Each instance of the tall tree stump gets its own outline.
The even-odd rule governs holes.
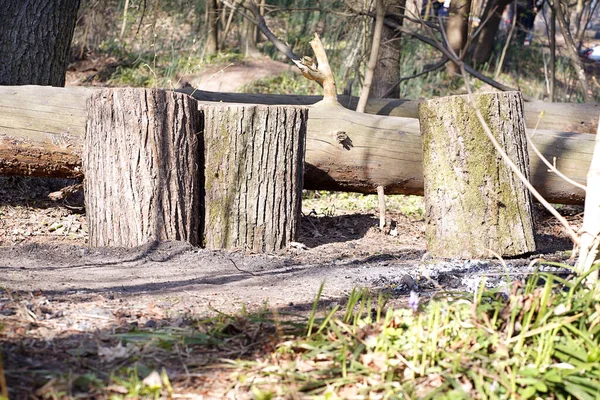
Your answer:
[[[426,237],[430,254],[435,257],[448,258],[490,258],[490,250],[502,256],[514,256],[535,250],[531,196],[527,189],[504,162],[485,133],[473,109],[469,104],[467,96],[451,96],[423,102],[419,108],[419,117],[423,141],[423,155]],[[523,102],[520,92],[475,94],[477,105],[494,136],[513,161],[525,175],[529,177],[529,162],[523,117]]]
[[[116,246],[131,247],[154,241],[169,240],[183,240],[195,245],[199,244],[200,190],[200,162],[199,145],[200,117],[197,102],[186,95],[158,90],[134,89],[106,89],[94,93],[87,102],[87,122],[82,159],[85,178],[85,197],[89,228],[90,246]]]
[[[306,126],[308,111],[306,107],[213,104],[199,106],[204,117],[205,201],[203,242],[205,247],[213,249],[229,249],[236,248],[267,252],[281,249],[296,238],[301,208]]]

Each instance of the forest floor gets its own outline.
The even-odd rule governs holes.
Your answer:
[[[56,203],[46,197],[65,182],[20,178],[0,178],[0,349],[4,354],[4,372],[13,398],[50,397],[75,391],[77,379],[83,379],[84,393],[106,396],[113,390],[122,394],[129,390],[125,384],[108,386],[98,392],[92,391],[88,377],[109,380],[118,370],[145,376],[162,365],[184,398],[221,398],[232,390],[231,371],[224,366],[214,367],[224,358],[256,357],[268,350],[259,339],[271,331],[259,329],[250,342],[246,336],[242,347],[203,345],[199,366],[193,367],[179,355],[147,345],[123,346],[123,335],[199,328],[198,321],[209,317],[274,310],[279,315],[308,315],[322,282],[324,286],[318,310],[323,313],[337,305],[343,306],[354,287],[367,288],[371,293],[384,292],[393,306],[404,306],[411,289],[426,297],[445,291],[474,291],[484,278],[488,284],[497,285],[506,279],[515,280],[530,272],[529,263],[543,254],[546,260],[566,261],[570,245],[561,228],[544,212],[538,212],[539,253],[508,261],[504,268],[499,262],[480,260],[456,260],[436,261],[428,259],[423,234],[424,221],[412,210],[388,209],[388,221],[393,221],[397,229],[380,231],[375,211],[332,195],[305,201],[299,240],[305,247],[290,247],[276,254],[252,254],[242,251],[227,252],[198,249],[184,243],[169,242],[130,249],[93,249],[88,247],[86,221],[77,199]],[[580,219],[581,207],[563,207],[562,212],[575,223]]]

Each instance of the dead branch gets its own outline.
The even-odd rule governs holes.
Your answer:
[[[242,2],[241,7],[250,12],[252,16],[236,7],[236,4],[233,4],[227,0],[219,0],[226,6],[236,11],[251,22],[255,24],[258,28],[276,48],[279,51],[290,59],[307,79],[317,81],[324,89],[324,98],[328,98],[337,101],[337,91],[335,83],[323,45],[316,33],[314,38],[310,43],[316,58],[316,64],[311,57],[305,56],[301,58],[296,55],[289,46],[279,39],[268,27],[265,20],[254,1],[249,0]]]
[[[467,73],[477,79],[501,91],[517,91],[517,89],[504,85],[489,77],[482,74],[453,54],[449,50],[432,39],[406,28],[389,18],[385,18],[384,22],[386,25],[397,30],[402,33],[409,35],[429,45],[439,51],[452,62],[459,66],[462,65]],[[532,97],[523,94],[523,99],[526,101],[535,101]],[[371,12],[366,15],[372,16]]]
[[[388,97],[397,86],[404,81],[410,80],[429,73],[441,68],[450,60],[448,58],[444,58],[444,59],[432,66],[427,68],[420,72],[406,77],[402,77],[395,82],[390,88],[382,97],[384,98]]]

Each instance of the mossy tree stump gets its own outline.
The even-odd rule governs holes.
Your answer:
[[[504,162],[485,133],[473,109],[469,104],[467,96],[451,96],[423,102],[418,109],[423,142],[424,191],[426,230],[429,254],[437,258],[488,258],[492,256],[489,249],[502,256],[514,256],[535,250],[531,196],[524,185]],[[525,175],[529,177],[529,166],[524,122],[522,95],[518,92],[475,94],[477,105],[494,136],[513,161]]]
[[[84,186],[90,245],[132,247],[155,241],[170,240],[183,240],[195,245],[199,244],[200,208],[200,159],[198,134],[200,130],[200,117],[197,102],[186,95],[158,90],[131,89],[105,89],[94,93],[88,101],[87,108],[88,117],[83,150]]]
[[[212,104],[199,106],[203,115],[205,182],[203,242],[205,247],[213,249],[228,249],[239,248],[248,250],[269,252],[284,248],[289,242],[295,240],[299,223],[303,177],[306,125],[308,111],[305,107]]]

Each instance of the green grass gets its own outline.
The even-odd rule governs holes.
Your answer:
[[[567,282],[547,274],[537,274],[521,287],[515,285],[508,299],[496,291],[481,291],[474,296],[457,294],[440,296],[424,302],[414,310],[409,308],[383,309],[381,300],[378,305],[366,294],[354,291],[343,317],[331,317],[331,312],[317,323],[311,323],[306,335],[280,343],[276,353],[255,362],[239,362],[240,371],[237,376],[251,382],[268,380],[269,384],[247,384],[247,390],[285,397],[310,396],[317,398],[419,398],[426,399],[517,398],[596,399],[600,397],[600,310],[596,294],[580,286],[581,281]],[[540,288],[535,284],[540,277],[546,280]]]
[[[276,94],[307,95],[322,95],[322,90],[317,83],[308,80],[298,74],[291,72],[286,72],[275,76],[262,79],[253,82],[242,87],[240,92],[245,93]]]
[[[318,191],[307,191],[304,195],[302,206],[305,214],[309,213],[313,210],[320,215],[334,216],[341,212],[368,213],[378,213],[378,200],[377,195],[367,195],[356,193],[340,192]],[[386,203],[386,210],[399,212],[409,217],[417,219],[421,219],[424,215],[423,202],[423,198],[419,196],[393,195],[387,195],[385,199]]]

